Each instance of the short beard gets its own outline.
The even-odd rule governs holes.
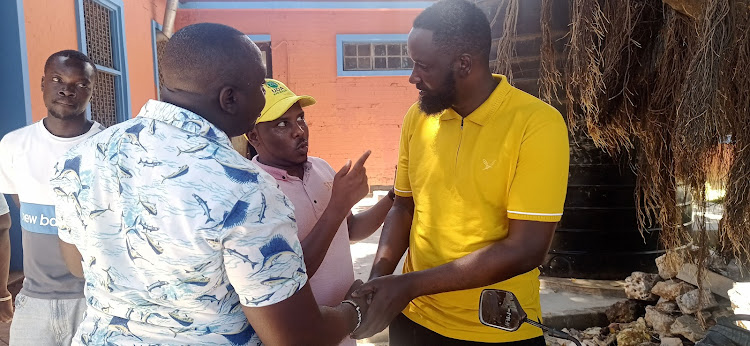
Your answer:
[[[419,97],[419,108],[425,113],[430,116],[435,115],[451,107],[456,102],[456,82],[452,73],[448,73],[445,78],[441,89],[437,90],[435,94],[430,94],[429,92]]]

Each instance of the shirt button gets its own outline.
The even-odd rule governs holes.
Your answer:
[[[314,200],[314,203],[317,203],[317,200]]]

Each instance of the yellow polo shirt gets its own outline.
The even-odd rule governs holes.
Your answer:
[[[403,272],[419,271],[445,264],[505,238],[508,232],[509,219],[555,222],[561,219],[566,191],[569,159],[569,147],[566,124],[558,111],[540,100],[511,86],[504,76],[494,75],[499,85],[482,105],[464,119],[451,109],[431,117],[420,111],[417,104],[413,105],[405,116],[402,129],[395,193],[401,197],[414,197],[415,212],[411,228],[409,248]],[[484,326],[479,321],[478,308],[480,293],[484,288],[496,288],[514,292],[531,320],[541,319],[538,272],[536,269],[506,281],[482,288],[450,292],[420,297],[412,301],[403,312],[411,320],[446,337],[479,342],[510,342],[541,336],[542,330],[527,324],[512,333]]]

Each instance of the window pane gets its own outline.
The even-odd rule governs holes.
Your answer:
[[[372,69],[371,62],[371,58],[367,57],[363,58],[358,58],[358,69],[363,70],[370,70]]]
[[[402,43],[402,55],[404,56],[408,56],[408,46],[405,42],[403,45]]]
[[[344,56],[353,56],[351,57],[357,56],[357,46],[354,44],[350,44],[344,43]]]
[[[114,65],[111,25],[112,27],[112,15],[111,10],[91,0],[83,0],[86,41],[87,55],[93,60],[95,64],[115,69],[120,69]]]
[[[401,55],[401,45],[399,44],[389,44],[387,47],[387,52],[389,56],[397,56]]]
[[[357,58],[352,58],[346,57],[348,58],[344,58],[344,70],[356,70],[357,68]]]
[[[375,69],[386,69],[386,58],[379,57],[375,57],[377,58],[374,58]]]
[[[387,68],[390,69],[401,69],[401,58],[399,57],[390,57],[388,58],[387,59]]]
[[[374,45],[374,55],[377,56],[385,56],[386,54],[386,45],[384,44],[378,44]]]
[[[402,63],[401,67],[405,69],[412,69],[414,65],[412,59],[408,57],[403,57],[402,59]]]
[[[361,44],[359,45],[358,46],[358,56],[363,57],[369,56],[371,55],[370,52],[371,45],[369,44]]]

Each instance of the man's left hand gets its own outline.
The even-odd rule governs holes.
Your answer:
[[[353,337],[359,339],[370,337],[386,328],[390,323],[408,304],[415,297],[410,279],[404,275],[388,275],[371,280],[364,284],[351,295],[354,297],[367,297],[370,302],[367,315],[364,317],[362,325],[354,332]]]

